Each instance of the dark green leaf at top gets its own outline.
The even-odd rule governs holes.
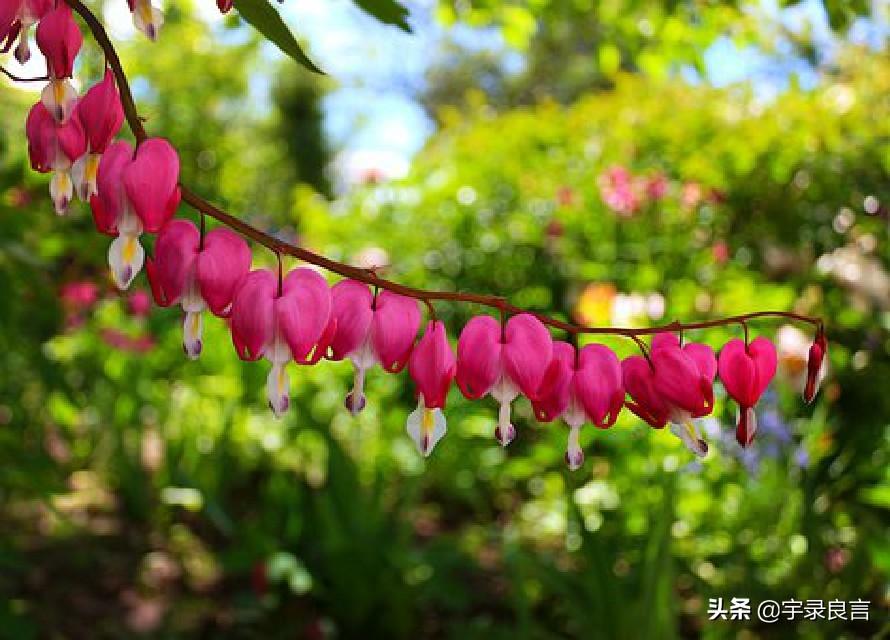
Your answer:
[[[316,73],[324,74],[305,53],[300,45],[275,8],[265,0],[236,0],[235,5],[242,18],[273,43],[284,53],[306,68]]]
[[[408,33],[412,32],[411,27],[407,20],[409,13],[408,9],[399,2],[395,0],[353,0],[362,10],[378,19],[379,21],[396,26]]]

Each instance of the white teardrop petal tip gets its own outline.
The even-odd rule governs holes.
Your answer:
[[[426,408],[421,398],[416,409],[409,415],[406,426],[406,430],[413,441],[419,453],[425,457],[429,456],[436,445],[445,435],[447,431],[446,419],[441,409],[437,408]]]

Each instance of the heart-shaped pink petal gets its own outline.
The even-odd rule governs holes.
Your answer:
[[[99,165],[97,177],[97,194],[91,198],[91,206],[96,227],[100,232],[116,236],[118,223],[127,205],[126,194],[123,184],[123,172],[132,160],[133,154],[133,147],[125,141],[116,141],[110,145],[102,157]]]
[[[525,395],[531,399],[535,398],[546,368],[552,356],[552,339],[546,327],[534,315],[522,313],[512,317],[506,322],[503,362],[505,372],[521,391]]]
[[[441,321],[430,321],[423,336],[413,350],[409,362],[409,374],[415,384],[417,396],[422,396],[426,408],[444,408],[448,391],[455,374],[456,363],[455,356],[449,343],[444,325]]]
[[[331,296],[330,289],[322,276],[317,272],[308,268],[297,268],[288,273],[284,280],[282,297],[276,302],[276,318],[282,336],[287,342],[295,361],[305,364],[308,356],[312,354],[329,323],[331,311]]]
[[[75,111],[76,116],[83,128],[90,152],[100,154],[104,152],[122,126],[124,116],[118,91],[111,70],[107,68],[103,80],[91,87],[77,104]]]
[[[608,428],[614,424],[623,405],[624,393],[621,364],[612,350],[602,344],[587,344],[579,352],[579,366],[574,378],[574,392],[581,403],[589,420],[599,428]]]
[[[182,295],[195,266],[200,240],[200,233],[193,223],[187,220],[178,219],[171,221],[162,228],[158,235],[154,250],[154,256],[151,262],[152,266],[149,271],[149,278],[157,305],[166,306],[177,303]]]
[[[367,285],[354,280],[342,280],[333,286],[331,290],[332,302],[332,317],[336,319],[337,325],[336,331],[330,344],[331,360],[341,360],[362,346],[368,336],[373,315],[371,306],[373,297]]]
[[[142,221],[145,231],[155,234],[173,214],[179,201],[179,190],[177,184],[179,177],[179,159],[175,150],[169,142],[161,138],[150,138],[138,146],[134,160],[123,170],[123,181],[127,196],[132,204],[134,211]]]
[[[639,417],[655,428],[663,428],[667,422],[668,414],[668,408],[659,392],[655,389],[655,374],[646,359],[641,356],[631,356],[622,361],[622,376],[625,389],[632,399],[626,403],[628,408]]]
[[[406,365],[421,321],[420,309],[416,300],[387,291],[382,291],[377,296],[371,328],[371,337],[374,350],[383,368],[390,373],[398,372]]]
[[[554,341],[552,358],[544,373],[540,386],[536,394],[537,399],[531,403],[538,421],[547,422],[553,421],[563,414],[569,405],[574,374],[575,352],[574,346],[562,341]]]
[[[251,262],[251,251],[244,239],[229,229],[221,227],[212,230],[205,235],[202,249],[198,255],[196,265],[196,276],[201,295],[214,315],[224,317],[228,315],[233,297],[238,285],[250,270]]]
[[[244,360],[255,360],[262,356],[265,348],[273,338],[274,324],[273,303],[276,297],[277,283],[277,276],[267,269],[253,270],[245,276],[234,296],[231,315],[231,330],[234,345],[240,358]]]
[[[497,381],[502,372],[501,361],[501,327],[495,319],[489,316],[482,315],[471,318],[461,333],[457,345],[457,383],[464,396],[472,400],[479,399],[488,393]]]

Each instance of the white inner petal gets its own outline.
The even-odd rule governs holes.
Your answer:
[[[570,469],[574,471],[583,466],[584,454],[580,444],[580,426],[570,426],[567,442],[566,457],[566,462]]]
[[[500,403],[498,415],[498,423],[495,434],[496,438],[502,446],[506,447],[515,438],[516,432],[515,428],[511,422],[511,410],[510,401]]]
[[[133,212],[126,202],[124,208],[119,218],[117,226],[120,234],[136,235],[140,235],[143,230],[141,219]]]
[[[199,288],[196,281],[196,275],[194,265],[186,279],[186,283],[181,300],[181,305],[184,311],[188,313],[199,313],[208,307],[201,296]]]
[[[508,403],[515,399],[519,394],[519,389],[506,375],[502,373],[493,387],[491,391],[491,396],[500,403]]]
[[[164,21],[162,12],[151,4],[150,0],[136,0],[133,13],[134,26],[151,40],[153,41],[157,39],[158,33]]]
[[[275,417],[280,417],[289,409],[289,377],[287,373],[285,363],[274,363],[267,378],[267,395],[270,407]]]
[[[289,347],[284,339],[280,335],[276,326],[273,339],[265,350],[264,354],[267,359],[274,364],[284,364],[288,362],[293,358]]]
[[[445,416],[440,408],[426,408],[421,394],[416,409],[409,415],[406,425],[406,430],[414,442],[420,454],[425,457],[429,456],[436,444],[445,436],[447,429]]]
[[[671,416],[670,432],[679,438],[689,450],[699,457],[704,457],[708,451],[707,443],[702,439],[696,422],[692,420],[690,414],[683,412],[676,412]]]
[[[351,352],[348,356],[357,368],[365,369],[369,369],[376,365],[378,361],[371,342],[371,335],[369,331],[362,343],[355,351]]]
[[[184,317],[183,324],[183,349],[190,359],[196,359],[200,356],[202,349],[203,318],[201,312],[193,312],[187,311]]]
[[[119,289],[126,290],[130,285],[143,266],[145,254],[139,240],[139,235],[121,234],[113,240],[109,248],[108,258],[114,280]]]
[[[73,197],[73,186],[70,175],[64,170],[59,170],[54,172],[53,176],[50,183],[50,194],[54,204],[54,209],[57,215],[64,215],[68,212],[68,207]]]
[[[57,122],[62,123],[68,120],[79,96],[69,81],[65,79],[51,79],[44,88],[41,94],[41,100],[47,109]]]
[[[16,60],[23,65],[27,63],[30,59],[31,55],[29,43],[29,32],[33,22],[29,22],[26,27],[24,21],[19,36],[19,41],[14,53]]]
[[[572,394],[569,404],[563,415],[563,420],[571,427],[579,427],[583,425],[587,418],[582,406],[575,396],[576,395]]]
[[[79,199],[84,202],[89,202],[90,197],[98,192],[96,182],[97,178],[98,166],[102,155],[91,153],[87,153],[83,155],[72,165],[71,176],[75,186],[75,190]]]
[[[364,408],[366,400],[363,391],[365,376],[365,369],[357,365],[354,365],[354,382],[353,387],[347,398],[347,407],[352,414],[356,415]]]

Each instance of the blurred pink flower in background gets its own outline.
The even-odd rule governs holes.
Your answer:
[[[27,189],[20,187],[13,187],[7,191],[7,196],[10,206],[16,208],[24,208],[31,204],[33,200],[33,196]]]
[[[128,628],[139,633],[148,633],[158,629],[162,623],[168,607],[167,602],[160,598],[140,595],[136,590],[127,590],[121,594],[121,600],[127,610],[126,620]]]
[[[561,207],[571,207],[575,202],[575,194],[573,189],[569,186],[564,185],[557,188],[556,198],[557,204]]]
[[[391,262],[388,252],[384,248],[373,246],[363,248],[353,256],[352,263],[356,266],[366,269],[384,269],[390,266]]]
[[[127,299],[127,309],[130,314],[136,317],[146,317],[150,314],[151,308],[151,297],[145,289],[140,289],[133,292]]]
[[[669,184],[666,176],[661,172],[656,172],[646,178],[645,187],[645,193],[648,198],[652,200],[659,200],[663,198],[667,195]]]
[[[691,210],[698,206],[701,202],[704,195],[702,186],[699,182],[691,181],[683,184],[681,191],[681,203],[684,209]]]
[[[117,329],[109,328],[103,328],[100,333],[102,340],[111,347],[125,351],[137,353],[145,353],[151,350],[156,346],[156,342],[153,336],[146,334],[132,337]]]
[[[99,290],[98,285],[94,282],[86,280],[66,282],[62,287],[59,294],[59,298],[66,307],[76,311],[87,309],[97,302]]]
[[[641,199],[637,191],[637,185],[627,168],[620,166],[613,166],[606,170],[598,179],[601,196],[605,204],[616,213],[628,218],[638,211],[641,205]]]
[[[729,248],[727,243],[722,240],[717,240],[712,246],[712,256],[714,261],[718,264],[725,264],[729,258]]]
[[[825,567],[832,573],[838,573],[842,571],[849,562],[849,554],[844,548],[834,547],[828,550],[825,555]]]
[[[58,296],[64,310],[64,325],[67,331],[73,330],[83,325],[86,312],[98,301],[99,293],[99,288],[97,284],[89,280],[79,280],[66,283],[60,289]]]
[[[359,178],[359,184],[371,185],[371,186],[379,184],[385,180],[385,175],[383,171],[377,168],[373,167],[365,169],[360,175]]]
[[[565,231],[564,225],[559,221],[555,219],[551,219],[547,224],[545,228],[545,233],[548,238],[556,238],[560,237],[564,235]]]

